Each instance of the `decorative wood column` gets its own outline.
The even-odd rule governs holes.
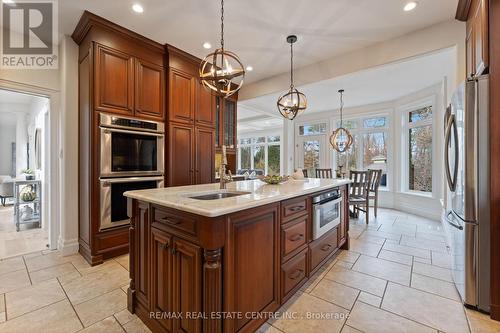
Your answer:
[[[222,319],[210,317],[219,313],[222,311],[222,250],[221,248],[213,250],[204,249],[203,280],[203,310],[208,319],[205,320],[203,326],[203,332],[208,333],[222,333]]]
[[[133,213],[137,211],[134,206],[135,200],[128,198],[127,201],[127,214],[130,218],[129,239],[129,270],[130,284],[127,290],[127,307],[130,313],[135,313],[135,278],[134,274],[135,270],[135,218],[136,214]]]

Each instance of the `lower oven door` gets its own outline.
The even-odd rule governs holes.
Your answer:
[[[126,191],[147,189],[163,187],[163,177],[131,177],[129,178],[122,178],[100,179],[100,225],[99,230],[103,230],[127,224],[129,224],[129,219],[127,213],[127,198],[122,195]]]
[[[341,220],[342,209],[343,201],[342,197],[336,199],[319,204],[313,205],[313,239],[318,239],[327,232],[340,224]]]

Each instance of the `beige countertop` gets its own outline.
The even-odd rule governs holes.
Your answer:
[[[156,204],[162,206],[196,214],[208,217],[215,217],[288,199],[304,195],[322,191],[350,183],[351,181],[347,179],[324,179],[308,178],[303,180],[291,180],[279,185],[269,185],[264,183],[259,180],[252,180],[233,182],[227,184],[227,190],[219,190],[219,183],[198,185],[175,187],[130,191],[123,193],[127,197]],[[222,191],[227,191],[250,192],[247,194],[228,198],[213,200],[201,200],[190,198],[190,196],[201,195],[215,193]]]

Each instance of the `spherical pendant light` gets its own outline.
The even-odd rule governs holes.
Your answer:
[[[342,89],[338,91],[340,95],[340,127],[333,131],[329,139],[331,145],[334,149],[340,153],[346,152],[351,146],[353,142],[353,138],[351,134],[347,129],[343,127],[343,109],[344,105],[343,96],[344,90]]]
[[[304,112],[307,107],[307,99],[305,95],[294,87],[293,80],[293,45],[297,40],[297,36],[293,35],[289,35],[286,40],[290,44],[291,58],[291,62],[290,80],[291,82],[289,90],[279,97],[277,104],[278,109],[281,115],[285,118],[291,120],[295,119],[299,115]]]
[[[224,49],[224,0],[221,0],[221,47],[217,49],[213,52],[207,55],[201,63],[199,71],[200,80],[204,86],[213,91],[218,95],[224,97],[228,97],[237,92],[242,87],[245,74],[245,68],[238,56],[234,53]]]

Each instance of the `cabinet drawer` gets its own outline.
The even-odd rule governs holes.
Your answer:
[[[179,213],[175,214],[166,210],[157,207],[153,207],[153,222],[157,222],[167,226],[178,230],[186,233],[195,237],[197,234],[196,222],[194,218],[190,218],[189,216],[179,216]]]
[[[285,226],[282,227],[281,237],[282,251],[282,258],[284,258],[290,254],[297,249],[306,244],[307,236],[307,221],[308,217],[304,216],[296,221],[291,222]]]
[[[299,253],[286,263],[282,265],[281,273],[282,287],[282,302],[286,298],[307,279],[307,249],[306,249]]]
[[[289,200],[283,202],[281,208],[281,218],[282,223],[289,221],[295,218],[308,212],[308,197],[299,197],[301,198],[296,198]]]
[[[335,228],[319,239],[314,241],[310,243],[309,248],[310,246],[310,252],[311,272],[329,255],[336,250],[337,246],[338,228]]]

